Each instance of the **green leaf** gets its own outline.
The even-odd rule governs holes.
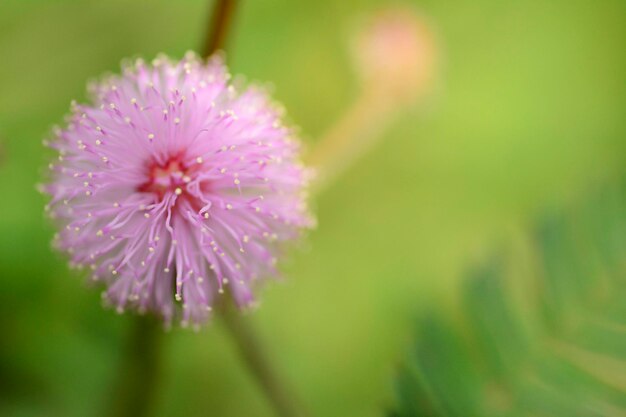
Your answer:
[[[587,199],[564,210],[553,210],[537,220],[532,230],[519,242],[513,242],[490,260],[469,273],[463,285],[459,309],[454,316],[434,308],[417,321],[414,348],[406,364],[400,371],[396,382],[397,404],[389,414],[394,417],[485,416],[626,416],[626,182],[591,191]]]

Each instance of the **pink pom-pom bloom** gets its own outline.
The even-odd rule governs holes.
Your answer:
[[[91,268],[94,280],[106,283],[105,301],[121,311],[128,308],[156,312],[168,322],[179,316],[182,324],[203,322],[209,315],[218,295],[227,291],[241,307],[253,302],[252,288],[256,279],[276,275],[275,265],[281,245],[298,237],[301,230],[314,224],[305,204],[309,171],[299,163],[299,143],[292,130],[281,123],[281,110],[258,87],[239,91],[229,82],[230,76],[220,56],[213,56],[206,64],[190,53],[179,63],[160,56],[149,65],[140,60],[123,66],[123,75],[110,77],[90,88],[92,105],[73,104],[66,129],[57,129],[49,145],[59,152],[58,162],[50,164],[52,180],[43,188],[52,198],[46,209],[62,228],[55,238],[55,245],[71,255],[71,265]]]

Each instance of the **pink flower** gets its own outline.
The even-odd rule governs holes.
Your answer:
[[[49,145],[59,152],[58,162],[51,164],[51,182],[43,187],[52,198],[46,209],[62,228],[55,238],[56,246],[70,254],[72,265],[91,268],[94,280],[106,283],[105,300],[121,311],[127,308],[157,312],[168,322],[180,315],[182,324],[204,322],[219,293],[227,291],[241,307],[253,302],[252,288],[256,279],[276,275],[275,265],[282,243],[298,237],[300,231],[314,224],[305,204],[309,171],[299,163],[299,142],[290,128],[282,126],[281,111],[258,87],[238,91],[229,81],[230,77],[221,57],[213,56],[206,64],[190,53],[180,63],[160,56],[150,65],[141,60],[123,66],[123,75],[110,77],[90,88],[92,104],[86,105],[73,104],[66,129],[57,129]]]

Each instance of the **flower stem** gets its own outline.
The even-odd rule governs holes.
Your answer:
[[[206,34],[204,46],[202,54],[205,58],[209,56],[218,50],[223,50],[225,47],[226,40],[233,18],[236,7],[237,0],[216,0],[215,5],[210,18],[210,23]]]
[[[126,344],[122,353],[122,359],[112,391],[109,402],[104,411],[103,416],[110,417],[145,417],[150,415],[154,404],[161,370],[160,365],[161,340],[163,335],[163,325],[156,317],[148,316],[134,316],[132,320]]]
[[[381,96],[377,91],[365,91],[330,129],[312,149],[306,161],[318,170],[318,176],[313,186],[313,193],[318,194],[337,177],[349,168],[357,160],[373,148],[378,140],[382,137],[382,133],[394,117],[395,104]]]
[[[233,340],[243,362],[254,378],[279,417],[302,417],[307,416],[296,396],[288,389],[288,385],[281,379],[276,371],[271,365],[271,361],[258,336],[255,331],[254,327],[231,302],[223,302],[218,307],[219,316]]]

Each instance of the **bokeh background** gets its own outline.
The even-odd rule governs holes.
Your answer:
[[[290,381],[314,416],[383,416],[397,401],[395,378],[415,338],[415,321],[425,310],[455,315],[465,272],[525,230],[542,211],[583,199],[590,191],[624,176],[626,158],[626,24],[626,3],[620,0],[584,1],[421,0],[406,3],[424,15],[435,31],[440,60],[434,87],[417,105],[406,109],[385,133],[383,142],[314,200],[320,226],[284,268],[289,279],[265,286],[261,308],[251,317],[281,373]],[[65,260],[49,248],[53,229],[42,213],[45,200],[34,187],[44,177],[48,156],[41,143],[53,124],[61,122],[71,99],[85,100],[85,82],[107,71],[116,71],[122,58],[132,56],[152,57],[160,51],[177,57],[201,45],[211,3],[203,0],[165,1],[2,0],[0,10],[0,416],[97,416],[108,400],[131,320],[101,307],[99,291],[87,287],[80,273],[68,270]],[[228,60],[234,74],[245,74],[250,81],[270,81],[311,148],[354,101],[360,88],[348,53],[350,36],[357,20],[390,4],[386,1],[361,0],[297,2],[271,0],[241,2],[229,42]],[[272,410],[234,352],[231,340],[219,322],[199,332],[175,329],[165,336],[159,390],[155,406],[156,416],[271,416]]]

